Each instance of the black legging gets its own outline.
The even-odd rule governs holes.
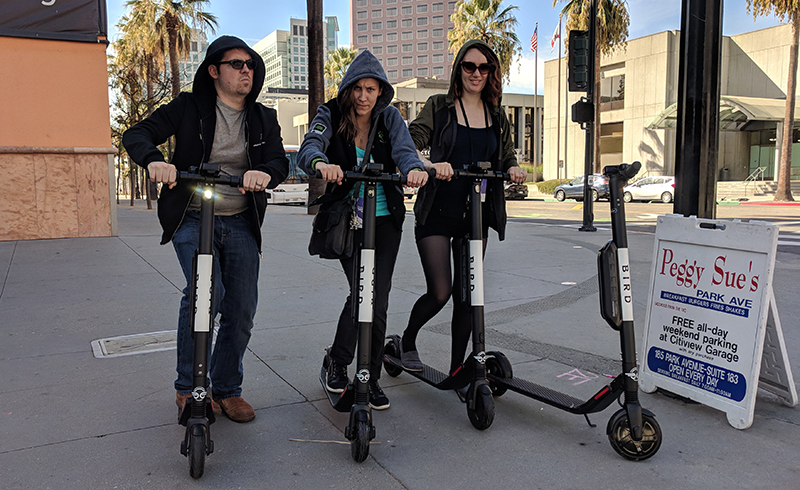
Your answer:
[[[421,328],[443,308],[452,294],[453,300],[453,314],[451,322],[451,357],[450,368],[451,372],[463,362],[472,331],[472,316],[468,298],[462,298],[462,255],[469,252],[463,248],[467,237],[451,237],[443,235],[432,235],[418,239],[417,244],[427,284],[427,292],[417,300],[412,309],[407,327],[403,334],[402,341],[404,351],[416,350],[416,339]],[[450,254],[452,249],[455,272],[451,272]],[[483,248],[485,253],[486,240],[484,239]]]
[[[374,310],[372,332],[370,373],[373,380],[379,380],[381,372],[383,349],[385,338],[389,294],[391,287],[392,276],[401,239],[402,233],[397,227],[392,216],[385,216],[376,219],[375,268]],[[337,328],[331,351],[331,357],[342,365],[350,365],[354,359],[358,337],[358,322],[353,320],[351,296],[348,295],[338,321]],[[351,258],[340,260],[352,292],[353,280],[358,280],[354,273],[354,266],[359,248]],[[362,230],[356,232],[355,239],[360,242]]]

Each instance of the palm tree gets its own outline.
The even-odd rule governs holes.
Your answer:
[[[593,155],[594,169],[596,173],[601,171],[600,152],[600,139],[601,127],[599,98],[600,94],[600,68],[601,54],[608,55],[618,48],[625,46],[628,35],[628,29],[630,22],[625,0],[595,0],[597,4],[596,42],[594,80],[594,113],[593,136],[594,148]],[[561,2],[566,2],[560,13],[567,18],[566,30],[589,30],[589,25],[592,0],[553,0],[554,7]]]
[[[333,51],[329,52],[328,59],[325,63],[324,68],[324,72],[326,85],[325,90],[325,99],[328,100],[337,96],[340,83],[347,69],[358,54],[358,50],[344,47],[340,47]]]
[[[514,56],[521,53],[520,42],[515,32],[518,21],[511,13],[519,7],[510,6],[500,10],[502,0],[462,0],[457,3],[455,12],[451,16],[454,27],[448,34],[450,52],[456,53],[465,42],[474,39],[479,39],[487,43],[499,58],[501,71],[504,81],[509,82],[511,66]]]
[[[788,66],[788,74],[785,109],[783,125],[783,135],[778,176],[778,184],[774,201],[794,201],[790,187],[794,114],[796,96],[798,57],[798,38],[800,34],[800,0],[747,0],[748,13],[752,11],[754,18],[760,15],[766,16],[774,14],[782,20],[788,17],[792,24],[792,36],[789,53]]]
[[[136,25],[135,30],[151,30],[153,34],[144,38],[154,42],[147,51],[167,51],[170,67],[171,76],[172,96],[177,97],[180,93],[179,59],[188,57],[193,28],[205,32],[207,27],[213,34],[217,25],[217,18],[212,14],[201,10],[209,0],[185,0],[181,1],[165,0],[129,0],[125,5],[131,8],[131,22]],[[167,39],[166,46],[163,39]]]

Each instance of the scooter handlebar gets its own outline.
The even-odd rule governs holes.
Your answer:
[[[465,177],[463,178],[484,179],[501,179],[507,181],[511,180],[510,174],[500,171],[474,172],[466,170],[455,169],[453,177],[456,178]]]
[[[636,176],[641,168],[641,163],[638,161],[634,161],[633,163],[629,164],[624,163],[619,165],[607,166],[604,168],[603,172],[606,176],[617,175],[621,176],[624,180],[628,180]]]
[[[401,185],[407,185],[407,177],[402,175],[384,173],[376,175],[371,175],[364,173],[348,171],[344,171],[343,180],[360,181],[369,181],[382,182],[397,183]],[[322,173],[318,169],[315,173],[315,177],[319,179],[322,178]]]
[[[203,175],[197,172],[185,171],[177,171],[177,180],[186,180],[191,182],[206,183],[224,185],[228,185],[232,187],[243,187],[243,176],[221,175],[214,176],[210,175]]]

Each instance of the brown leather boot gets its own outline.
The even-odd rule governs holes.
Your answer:
[[[216,404],[220,406],[222,411],[230,420],[241,423],[252,421],[255,417],[254,408],[241,397],[230,397],[232,398],[219,399],[215,399]]]

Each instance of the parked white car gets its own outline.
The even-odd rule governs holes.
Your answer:
[[[670,176],[648,176],[640,179],[624,187],[623,192],[623,197],[625,202],[630,202],[636,200],[644,201],[659,200],[665,203],[673,202],[675,182],[674,177]]]

